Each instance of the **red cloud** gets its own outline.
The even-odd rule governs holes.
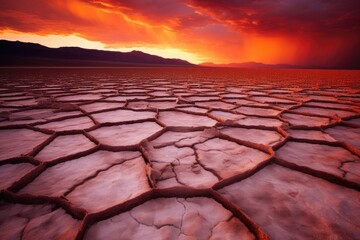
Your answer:
[[[109,11],[118,11],[134,19],[142,19],[151,24],[155,25],[159,25],[163,24],[176,30],[200,26],[211,23],[213,21],[208,16],[197,13],[194,9],[186,5],[181,0],[175,0],[171,1],[167,0],[156,0],[158,1],[150,0],[104,0],[100,1],[96,0],[82,0],[101,9],[105,9]]]

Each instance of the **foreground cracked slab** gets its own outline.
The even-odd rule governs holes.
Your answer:
[[[98,151],[94,153],[86,156],[61,163],[49,168],[42,173],[29,184],[19,191],[20,194],[28,194],[46,196],[61,196],[72,191],[75,187],[84,183],[96,177],[101,172],[105,171],[113,166],[118,165],[128,160],[140,158],[140,152],[130,152],[126,151],[122,152]]]
[[[5,189],[9,187],[25,175],[35,168],[35,166],[29,163],[19,163],[17,164],[9,164],[1,165],[0,168],[0,189]]]
[[[252,115],[265,116],[275,116],[279,114],[281,112],[279,111],[274,109],[266,108],[262,108],[256,107],[258,108],[252,107],[241,107],[234,110],[235,111],[242,114]]]
[[[72,111],[59,111],[56,109],[50,109],[44,108],[46,109],[40,109],[26,110],[17,112],[9,113],[7,117],[9,119],[8,120],[0,122],[0,126],[7,126],[24,124],[28,124],[45,122],[48,120],[77,115],[81,114],[81,112],[76,110]]]
[[[290,113],[285,113],[281,115],[282,118],[287,121],[292,125],[297,126],[301,126],[316,127],[323,126],[327,125],[331,123],[331,119],[329,118],[313,116],[305,115]]]
[[[89,212],[98,212],[131,199],[151,189],[150,188],[146,174],[146,167],[144,160],[140,157],[132,160],[129,160],[119,165],[114,166],[105,171],[100,172],[96,177],[89,180],[75,188],[75,189],[66,196],[67,199],[78,207],[85,209]],[[87,200],[92,199],[92,202]]]
[[[259,150],[240,145],[236,143],[227,140],[216,138],[209,140],[203,143],[197,144],[196,143],[195,147],[200,164],[204,166],[204,168],[212,172],[219,177],[223,179],[227,178],[246,171],[250,170],[255,167],[260,163],[270,158],[270,155],[263,152]]]
[[[202,188],[211,187],[220,179],[210,171],[206,170],[204,166],[198,161],[196,150],[193,146],[198,143],[202,143],[210,138],[214,137],[214,133],[211,131],[204,130],[206,131],[182,132],[166,132],[151,142],[146,144],[144,149],[150,161],[151,167],[151,174],[158,188],[166,188],[178,186],[187,186],[197,188]]]
[[[10,204],[2,202],[0,204],[0,238],[5,239],[75,239],[81,221],[74,219],[65,212],[64,210],[60,209],[53,210],[54,206],[48,205],[32,205]]]
[[[240,128],[230,127],[226,127],[220,130],[220,132],[224,134],[239,140],[248,141],[260,144],[271,146],[273,146],[283,141],[285,139],[282,135],[275,131],[259,129]]]
[[[318,130],[301,130],[289,129],[287,131],[291,137],[298,139],[316,140],[332,142],[336,141],[335,139],[328,134],[322,131]]]
[[[104,112],[93,114],[92,115],[96,121],[100,123],[113,122],[119,122],[134,121],[144,119],[155,118],[156,113],[154,112],[136,111],[126,110],[120,109],[122,110],[119,110]]]
[[[144,122],[142,123],[138,123],[118,125],[116,126],[102,127],[90,132],[89,133],[102,143],[111,146],[125,146],[134,145],[139,143],[146,138],[154,134],[163,128],[154,122]]]
[[[270,155],[256,149],[244,146],[238,144],[224,139],[216,138],[217,132],[215,129],[213,131],[209,130],[193,132],[167,132],[145,146],[145,150],[151,163],[152,171],[152,175],[159,188],[167,188],[175,186],[186,186],[198,188],[203,188],[210,187],[219,181],[250,170],[254,168],[259,164],[269,159]]]
[[[355,128],[342,126],[338,126],[330,128],[329,128],[324,131],[329,134],[332,137],[339,141],[346,142],[350,144],[359,150],[360,150],[360,126],[359,128]]]
[[[252,117],[247,117],[236,121],[236,123],[237,123],[244,126],[257,126],[274,127],[280,127],[284,125],[284,122],[281,121],[275,118],[270,118]]]
[[[279,166],[271,165],[260,171],[254,175],[242,181],[219,190],[220,194],[224,195],[227,199],[235,204],[253,219],[274,239],[311,239],[315,236],[322,239],[336,238],[341,239],[357,239],[360,228],[359,220],[360,210],[360,193],[354,190],[341,187],[316,177],[311,176]]]
[[[233,216],[231,212],[223,208],[220,204],[213,200],[208,198],[158,198],[145,203],[129,211],[100,222],[93,225],[85,235],[85,239],[141,239],[145,238],[156,239],[223,239],[255,239],[254,235],[250,232],[242,222]]]
[[[198,127],[202,126],[209,127],[216,125],[216,121],[208,117],[204,116],[186,113],[182,112],[174,111],[166,111],[164,112],[160,112],[159,115],[159,120],[162,122],[167,126],[177,126],[194,127]]]
[[[323,172],[340,177],[353,182],[360,183],[360,158],[343,148],[319,144],[313,144],[297,142],[288,142],[276,152],[276,157],[281,160],[297,166],[301,166],[309,168],[316,171]]]
[[[36,125],[36,127],[55,131],[62,131],[81,130],[86,129],[91,127],[95,125],[94,124],[92,120],[88,117],[84,116],[84,117],[66,119],[66,120],[59,121],[55,121],[43,124]]]
[[[81,105],[80,108],[86,111],[87,112],[92,112],[109,109],[113,108],[124,107],[125,103],[121,103],[107,102],[96,102],[94,103]]]
[[[39,153],[35,155],[35,159],[42,161],[42,162],[51,161],[58,158],[67,156],[73,154],[86,151],[96,146],[95,144],[82,134],[76,134],[74,135],[70,135],[58,136],[43,149]]]
[[[0,130],[0,161],[6,159],[16,157],[30,153],[34,148],[49,138],[49,135],[39,132],[27,129],[10,129],[8,130]]]
[[[334,109],[319,108],[313,107],[302,107],[295,109],[296,112],[305,113],[311,113],[323,115],[328,116],[336,115],[342,118],[356,115],[356,113],[354,112],[342,110]]]

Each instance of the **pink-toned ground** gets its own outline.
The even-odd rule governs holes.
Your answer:
[[[0,69],[0,239],[360,239],[360,71],[202,69],[141,68],[121,69]]]

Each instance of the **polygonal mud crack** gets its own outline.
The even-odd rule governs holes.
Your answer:
[[[5,189],[9,187],[15,182],[35,168],[35,166],[29,163],[19,163],[17,164],[9,164],[1,165],[0,168],[0,190]]]
[[[2,126],[6,126],[13,125],[26,124],[39,123],[58,118],[72,116],[81,114],[81,112],[79,111],[73,111],[65,112],[55,111],[55,109],[52,109],[46,108],[44,109],[37,109],[27,110],[11,113],[9,114],[8,119],[9,120],[0,122],[1,127]]]
[[[275,118],[256,117],[246,117],[235,121],[237,123],[241,125],[248,126],[256,126],[275,127],[281,127],[285,123]]]
[[[288,121],[291,125],[300,126],[305,126],[310,127],[327,125],[331,123],[331,119],[330,118],[314,116],[310,116],[298,114],[290,113],[284,113],[280,115],[284,120]]]
[[[143,111],[135,111],[123,109],[119,109],[121,110],[117,110],[104,112],[93,114],[92,115],[96,121],[100,123],[113,122],[117,122],[134,121],[144,119],[155,118],[156,114],[155,112]]]
[[[306,167],[315,171],[313,172],[322,172],[355,182],[359,184],[360,182],[359,170],[360,164],[360,158],[341,147],[337,147],[325,145],[296,142],[288,142],[276,152],[276,157],[279,161],[283,161],[294,166]],[[344,163],[348,163],[353,161],[352,167],[348,167],[344,170]]]
[[[58,136],[36,155],[35,154],[35,159],[45,162],[77,153],[83,152],[91,148],[97,146],[92,142],[88,138],[81,134],[77,134],[75,135],[70,135]]]
[[[360,151],[360,127],[358,128],[354,128],[342,126],[335,126],[337,127],[332,127],[325,130],[325,132],[329,134],[330,136],[339,141],[345,142],[349,143]]]
[[[326,133],[318,130],[304,130],[288,129],[287,131],[291,137],[298,139],[318,140],[323,141],[333,142],[336,141],[336,140]]]
[[[33,205],[11,204],[0,202],[0,239],[63,239],[74,239],[76,236],[80,225],[80,221],[74,219],[61,209],[53,210],[54,206],[50,205]]]
[[[182,185],[193,187],[209,187],[216,183],[218,179],[215,175],[208,171],[207,171],[197,162],[194,149],[189,147],[183,147],[179,148],[175,146],[167,146],[160,148],[152,148],[148,147],[147,149],[152,168],[153,168],[152,175],[157,184],[157,187],[162,188],[177,186]]]
[[[124,103],[118,102],[120,103],[108,102],[96,102],[94,103],[81,105],[80,108],[86,111],[87,112],[92,112],[109,109],[113,108],[124,107],[125,105],[125,101]]]
[[[229,120],[231,120],[237,122],[238,120],[246,118],[246,116],[241,114],[237,114],[230,112],[215,110],[214,110],[210,112],[209,115],[224,122],[224,121]]]
[[[27,129],[8,129],[6,130],[0,130],[0,161],[6,159],[11,158],[18,157],[23,154],[27,154],[31,152],[35,147],[43,142],[50,137],[49,135],[39,132]]]
[[[19,191],[20,194],[28,194],[44,196],[61,196],[72,191],[76,186],[80,185],[89,180],[96,177],[101,172],[105,171],[113,166],[117,165],[129,160],[140,158],[141,154],[140,152],[130,152],[126,151],[122,152],[98,151],[94,153],[83,157],[60,163],[47,169],[31,182]]]
[[[206,116],[197,115],[193,114],[175,111],[164,111],[159,113],[159,120],[167,126],[174,126],[195,127],[202,127],[200,126],[209,127],[216,125],[216,121]]]
[[[294,109],[294,112],[303,113],[309,113],[322,115],[327,116],[331,116],[336,115],[342,118],[356,115],[356,113],[355,112],[342,110],[334,109],[319,108],[313,107],[303,107],[305,106]]]
[[[92,213],[101,211],[131,199],[145,192],[150,190],[148,179],[146,173],[146,166],[143,157],[138,157],[138,158],[126,161],[119,165],[114,166],[103,172],[101,172],[94,178],[87,181],[81,185],[77,186],[74,190],[67,195],[66,198],[75,205]],[[92,198],[92,202],[88,200]]]
[[[85,116],[84,117],[72,118],[59,121],[55,121],[43,124],[39,124],[35,126],[44,129],[46,129],[56,131],[62,131],[77,130],[81,130],[89,128],[95,125],[94,124],[93,122],[89,117]]]
[[[147,202],[129,211],[97,223],[90,228],[85,235],[85,239],[142,239],[146,238],[155,239],[218,239],[226,236],[232,239],[256,239],[242,222],[233,216],[231,212],[223,208],[220,204],[209,198],[158,198]]]
[[[110,146],[124,146],[135,145],[139,143],[146,138],[154,134],[163,128],[154,122],[143,122],[141,123],[125,124],[121,125],[101,127],[95,130],[89,132],[89,134],[93,136],[103,144]]]
[[[222,129],[221,128],[220,132],[233,138],[245,141],[248,141],[260,144],[266,145],[273,146],[283,141],[284,137],[276,131],[259,129],[240,128],[230,127],[226,127]]]
[[[256,149],[240,145],[234,142],[215,137],[219,134],[216,129],[209,129],[202,132],[198,131],[192,132],[167,132],[144,146],[144,151],[150,162],[152,168],[151,175],[159,188],[167,188],[175,186],[188,186],[198,188],[203,188],[210,187],[222,179],[228,178],[242,173],[249,172],[265,161],[270,159],[271,155]]]
[[[166,188],[176,186],[187,186],[201,188],[209,187],[216,183],[218,179],[214,174],[204,169],[197,160],[195,151],[192,145],[203,142],[215,135],[211,130],[204,130],[206,131],[182,132],[173,132],[169,131],[148,143],[144,145],[144,150],[150,161],[152,169],[151,173],[152,177],[156,183],[157,187],[162,188]]]
[[[236,112],[242,114],[254,115],[261,116],[274,116],[278,115],[281,111],[269,108],[250,107],[246,107],[244,106],[239,108],[238,108],[234,110]]]
[[[56,100],[61,101],[77,101],[92,100],[96,100],[101,98],[101,95],[93,94],[75,94],[77,95],[63,96],[56,98]]]
[[[173,108],[176,106],[176,102],[174,101],[132,101],[127,104],[128,109],[129,108],[136,109],[168,109]]]
[[[319,178],[315,177],[275,165],[270,165],[248,178],[219,190],[220,194],[224,195],[227,199],[235,204],[254,220],[257,223],[274,239],[310,239],[316,236],[322,239],[332,237],[344,239],[357,239],[360,228],[358,219],[360,214],[360,193],[354,190],[342,187],[328,182]]]
[[[223,179],[242,173],[249,171],[253,169],[257,166],[264,161],[268,160],[271,156],[259,150],[240,145],[234,142],[218,138],[214,138],[202,143],[195,145],[196,152],[200,163],[205,169],[211,171],[215,174]]]
[[[236,105],[219,101],[209,101],[205,102],[199,102],[194,105],[202,107],[206,108],[210,108],[223,109],[232,109],[236,107]]]

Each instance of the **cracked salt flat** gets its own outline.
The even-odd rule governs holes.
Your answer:
[[[1,196],[0,211],[0,238],[47,239],[65,238],[70,239],[122,238],[185,239],[281,239],[285,236],[297,238],[309,238],[319,236],[324,239],[338,236],[353,240],[359,231],[357,212],[360,187],[358,134],[360,111],[356,81],[342,78],[323,89],[283,76],[285,81],[274,80],[285,73],[277,73],[271,84],[255,76],[243,79],[241,74],[232,74],[236,79],[221,78],[215,79],[205,73],[196,76],[196,69],[184,74],[166,75],[174,69],[147,74],[155,69],[136,69],[106,70],[101,77],[85,71],[80,84],[78,69],[72,69],[77,74],[50,76],[32,74],[11,81],[1,74],[0,103],[0,179]],[[21,77],[21,69],[15,73]],[[334,77],[334,70],[329,76]]]

